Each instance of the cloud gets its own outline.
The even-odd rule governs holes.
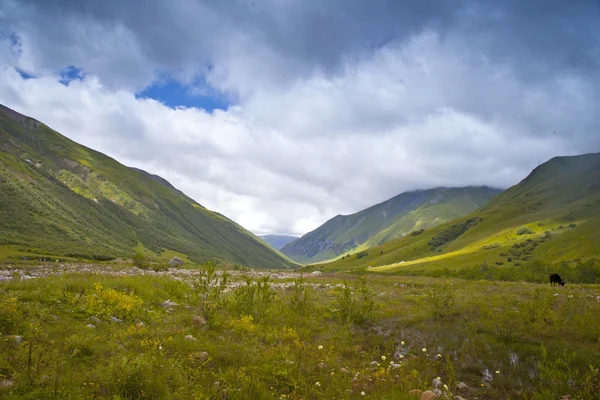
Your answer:
[[[519,2],[437,2],[426,6],[411,2],[296,2],[201,2],[181,0],[170,3],[148,1],[143,8],[116,1],[24,1],[0,0],[0,25],[7,27],[0,37],[0,102],[46,123],[79,142],[117,158],[120,162],[159,174],[205,206],[225,214],[256,233],[302,234],[337,214],[354,212],[407,190],[437,186],[487,185],[506,187],[518,182],[537,164],[557,155],[600,151],[600,119],[595,106],[600,102],[600,24],[593,25],[600,16],[596,2],[543,2],[545,12]],[[170,108],[152,99],[138,99],[134,94],[166,75],[193,89],[197,81],[231,101],[230,109],[208,112],[194,108]],[[66,66],[78,67],[78,77],[65,86],[59,82]],[[14,68],[20,68],[37,77],[25,80]]]

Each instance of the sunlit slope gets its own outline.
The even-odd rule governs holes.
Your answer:
[[[224,216],[208,210],[173,187],[164,179],[140,170],[124,166],[113,159],[70,140],[37,121],[0,106],[0,247],[8,251],[101,259],[113,257],[130,257],[136,247],[142,246],[158,256],[168,250],[187,255],[192,261],[201,262],[213,259],[255,267],[282,268],[293,266],[255,236]]]
[[[467,187],[465,188],[441,188],[403,193],[389,200],[354,214],[345,216],[339,215],[328,221],[320,227],[283,247],[282,252],[297,262],[312,263],[335,258],[348,252],[378,245],[402,236],[414,230],[428,228],[468,214],[485,204],[501,191],[485,187]]]
[[[524,180],[498,196],[483,208],[469,215],[426,230],[419,234],[410,234],[402,238],[351,255],[343,259],[324,265],[324,269],[348,270],[372,267],[372,271],[392,271],[400,269],[417,269],[460,268],[474,266],[485,262],[489,265],[520,265],[538,260],[550,263],[583,259],[600,256],[600,154],[589,154],[580,156],[555,158],[538,167]]]

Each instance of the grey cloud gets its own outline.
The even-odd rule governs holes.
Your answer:
[[[506,187],[523,178],[536,164],[556,155],[600,151],[600,90],[599,63],[600,15],[597,1],[437,1],[433,2],[365,1],[228,1],[132,1],[0,0],[0,29],[14,31],[24,39],[22,60],[0,51],[0,101],[42,120],[74,139],[113,156],[123,162],[164,176],[199,202],[230,217],[259,233],[303,233],[336,214],[353,212],[408,190],[437,186],[482,185]],[[132,92],[169,73],[191,84],[200,73],[216,88],[237,99],[237,107],[210,115],[199,110],[171,110],[152,100],[136,100]],[[88,71],[88,78],[67,88],[57,83],[51,72],[70,63]],[[12,65],[30,68],[42,78],[26,81],[2,68]]]
[[[236,0],[219,2],[184,0],[169,2],[157,1],[109,1],[26,0],[18,3],[13,0],[1,0],[0,5],[8,10],[3,18],[5,25],[27,31],[42,65],[49,63],[55,68],[70,61],[75,53],[83,67],[100,75],[104,81],[120,83],[137,78],[138,85],[148,84],[159,70],[185,75],[206,74],[215,76],[211,82],[216,85],[225,85],[224,75],[232,75],[239,61],[248,61],[248,75],[239,78],[255,77],[257,84],[266,85],[277,78],[277,84],[293,82],[300,76],[310,76],[316,69],[333,76],[346,64],[388,43],[401,43],[424,30],[434,30],[444,38],[459,35],[461,40],[476,48],[481,55],[493,61],[509,64],[526,79],[537,79],[558,69],[569,69],[576,73],[597,73],[600,60],[600,4],[595,0],[563,1],[558,0],[506,1],[441,1],[425,2],[403,1],[266,1]],[[251,83],[238,81],[222,88],[226,90],[244,90],[240,86]],[[117,46],[111,58],[109,46],[116,40],[125,40],[128,46]],[[108,53],[110,61],[105,64],[96,59]],[[263,62],[253,63],[252,57],[264,57]],[[121,73],[128,79],[115,79]]]

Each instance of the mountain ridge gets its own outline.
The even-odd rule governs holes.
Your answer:
[[[352,257],[321,265],[324,269],[349,270],[367,268],[372,271],[384,272],[472,268],[482,265],[507,266],[529,265],[536,262],[545,264],[577,262],[600,256],[600,153],[590,153],[585,155],[555,157],[535,168],[522,180],[496,197],[482,208],[466,216],[426,230],[422,234],[398,239],[370,248],[367,256],[360,259]]]
[[[350,251],[373,246],[402,236],[416,230],[429,227],[465,215],[484,204],[501,191],[485,186],[472,186],[461,188],[442,187],[405,192],[353,214],[335,216],[316,229],[304,235],[297,240],[283,247],[282,252],[295,261],[302,263],[314,263],[338,257]]]
[[[214,259],[222,262],[269,268],[289,268],[295,266],[265,245],[263,241],[233,221],[215,212],[210,211],[177,189],[163,178],[140,169],[127,167],[110,157],[73,141],[34,119],[0,105],[0,246],[15,252],[38,253],[100,259],[131,256],[136,248],[144,248],[150,257],[158,257],[166,251],[182,254],[199,263]]]

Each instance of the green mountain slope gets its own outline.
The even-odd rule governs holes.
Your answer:
[[[339,215],[331,219],[315,230],[306,234],[297,240],[283,247],[282,252],[295,261],[302,263],[312,263],[335,258],[348,252],[378,245],[416,230],[428,228],[468,214],[486,203],[501,191],[485,187],[468,187],[464,188],[441,188],[403,193],[389,200],[348,216]]]
[[[104,259],[112,257],[131,257],[135,248],[142,246],[155,255],[179,253],[198,263],[213,259],[254,267],[285,268],[293,266],[258,238],[232,221],[219,214],[208,210],[176,189],[164,179],[140,170],[126,167],[105,155],[77,144],[37,121],[0,106],[0,245],[5,254],[16,252],[85,258]]]
[[[347,270],[366,268],[370,266],[369,270],[383,272],[466,268],[479,266],[485,263],[494,267],[531,265],[535,263],[551,264],[574,261],[581,261],[600,256],[600,154],[589,154],[580,156],[555,158],[539,166],[523,181],[502,193],[484,207],[465,217],[454,220],[430,229],[368,249],[368,255],[359,258],[354,255],[323,266],[324,269]]]

